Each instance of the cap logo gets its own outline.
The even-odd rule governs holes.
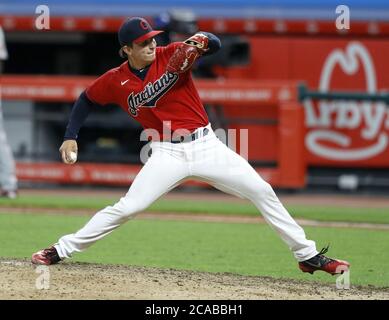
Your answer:
[[[146,23],[144,20],[141,20],[140,23],[140,27],[145,30],[146,30],[150,29],[148,27],[147,21]]]

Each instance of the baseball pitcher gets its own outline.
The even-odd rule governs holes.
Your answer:
[[[204,181],[223,191],[252,201],[267,221],[292,251],[302,271],[312,273],[318,269],[332,274],[340,273],[350,266],[348,262],[329,258],[325,256],[327,248],[317,252],[315,242],[307,239],[303,230],[293,219],[280,202],[270,185],[261,178],[245,159],[230,149],[218,139],[213,131],[191,76],[191,67],[196,60],[203,55],[209,55],[219,50],[221,43],[215,35],[207,32],[198,32],[185,41],[172,43],[164,47],[158,47],[154,37],[162,31],[154,30],[144,18],[135,17],[124,21],[118,32],[120,47],[119,54],[127,60],[118,67],[110,70],[97,79],[80,95],[73,108],[60,151],[64,163],[71,164],[76,161],[78,132],[90,112],[113,103],[118,105],[130,116],[137,120],[150,134],[152,154],[133,182],[127,193],[116,203],[97,212],[86,225],[75,233],[63,236],[52,246],[32,254],[32,263],[50,265],[71,257],[74,252],[81,252],[151,205],[158,198],[189,178]]]

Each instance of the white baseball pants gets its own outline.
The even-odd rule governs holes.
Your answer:
[[[245,159],[230,149],[216,137],[209,124],[209,134],[194,141],[176,144],[165,142],[151,142],[152,154],[135,179],[126,195],[115,204],[107,207],[96,213],[84,227],[74,234],[70,234],[62,237],[55,246],[61,258],[69,258],[73,253],[82,251],[120,226],[138,213],[145,210],[160,197],[187,179],[195,179],[204,181],[223,191],[252,201],[272,228],[276,231],[288,246],[298,261],[304,261],[314,256],[318,253],[314,242],[306,239],[304,231],[292,218],[276,196],[271,186],[261,178]]]

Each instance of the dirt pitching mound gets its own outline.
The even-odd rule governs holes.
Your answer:
[[[183,299],[187,300],[207,299],[259,300],[266,299],[389,299],[389,290],[370,287],[352,287],[348,290],[338,290],[335,285],[325,285],[320,283],[291,280],[280,280],[269,277],[242,276],[230,274],[210,273],[115,265],[102,265],[83,263],[72,263],[68,262],[48,267],[43,266],[35,267],[28,260],[0,259],[0,299],[118,299],[141,300],[155,299],[172,300]]]

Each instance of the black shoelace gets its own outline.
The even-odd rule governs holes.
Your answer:
[[[328,244],[326,247],[322,248],[318,254],[312,258],[306,261],[309,264],[317,267],[321,267],[325,265],[334,261],[334,260],[323,255],[328,252],[329,246]]]
[[[322,248],[320,252],[319,251],[318,255],[323,255],[328,252],[329,248],[329,244],[328,243],[327,247]]]
[[[318,258],[317,260],[317,264],[321,266],[327,265],[327,264],[336,261],[332,259],[325,256],[323,255],[328,252],[329,247],[329,243],[326,247],[322,248],[316,257]]]

